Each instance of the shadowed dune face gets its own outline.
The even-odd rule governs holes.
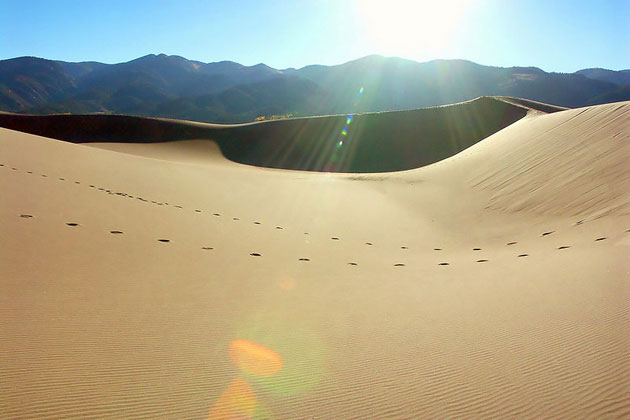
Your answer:
[[[404,111],[294,119],[254,124],[230,125],[217,125],[113,115],[70,115],[44,116],[0,115],[0,126],[8,128],[77,143],[90,142],[132,142],[149,143],[188,139],[209,139],[217,141],[224,155],[235,162],[265,167],[299,170],[334,172],[386,172],[412,169],[431,164],[454,155],[511,124],[528,114],[526,108],[493,98],[485,97],[468,102],[450,106]]]
[[[490,98],[481,98],[471,102],[451,106],[416,110],[280,121],[271,124],[241,126],[222,132],[219,143],[225,156],[234,161],[259,166],[288,169],[339,172],[383,172],[413,169],[433,163],[454,155],[516,121],[526,115],[526,109]]]
[[[32,115],[10,114],[0,114],[0,126],[6,128],[74,143],[109,142],[152,143],[194,138],[201,138],[211,125],[190,123],[131,116],[98,114],[92,115]]]

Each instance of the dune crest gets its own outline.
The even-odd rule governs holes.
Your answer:
[[[479,146],[468,151],[470,162],[461,164],[467,166],[471,185],[475,188],[492,193],[487,208],[512,212],[531,212],[562,216],[580,216],[599,217],[607,215],[626,216],[630,214],[630,102],[624,102],[572,110],[544,116],[506,128]],[[491,159],[493,165],[481,165]]]
[[[525,116],[530,108],[520,104],[490,97],[482,97],[471,101],[447,106],[401,111],[303,118],[234,125],[209,124],[151,118],[110,115],[65,115],[39,116],[10,114],[0,115],[0,126],[77,143],[102,142],[149,143],[190,139],[208,139],[215,140],[227,158],[236,162],[271,168],[333,172],[387,172],[413,169],[442,160],[465,149]]]

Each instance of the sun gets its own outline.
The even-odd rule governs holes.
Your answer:
[[[392,55],[411,58],[427,55],[438,57],[451,40],[453,35],[458,31],[461,20],[467,12],[471,0],[440,0],[436,1],[418,0],[356,0],[357,15],[361,18],[367,38],[375,52],[385,55]]]

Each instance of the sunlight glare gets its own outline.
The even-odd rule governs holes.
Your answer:
[[[466,13],[471,0],[441,0],[437,1],[423,0],[390,0],[386,1],[370,0],[356,0],[356,6],[359,14],[363,19],[367,34],[375,52],[390,56],[400,56],[412,59],[430,55],[437,56],[449,43],[451,37],[457,29],[461,19]]]

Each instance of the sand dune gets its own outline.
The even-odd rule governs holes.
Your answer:
[[[532,108],[517,102],[488,97],[482,97],[468,102],[447,106],[404,111],[302,118],[233,125],[221,125],[161,119],[112,115],[64,115],[42,116],[10,114],[0,115],[0,126],[77,143],[106,142],[125,142],[150,143],[188,139],[210,139],[216,141],[226,157],[236,162],[266,167],[336,172],[379,172],[412,169],[427,165],[454,155],[525,116]],[[548,111],[560,109],[547,105]]]
[[[0,418],[346,418],[624,418],[630,416],[630,288],[629,281],[630,102],[544,114],[537,109],[505,108],[523,117],[480,142],[451,146],[462,153],[423,168],[391,173],[325,173],[268,169],[231,162],[220,138],[217,143],[173,132],[185,141],[148,144],[74,144],[0,128],[0,224],[4,240],[1,254]]]

